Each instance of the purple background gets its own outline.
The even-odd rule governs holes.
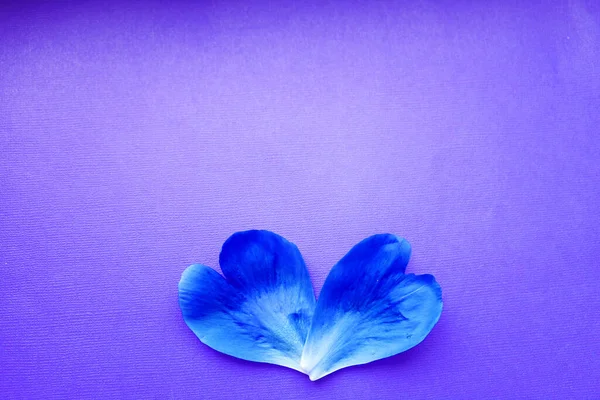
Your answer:
[[[155,399],[546,398],[600,398],[599,284],[600,212],[600,6],[596,1],[430,1],[423,2],[343,1],[287,6],[281,1],[246,2],[106,3],[81,2],[79,6],[4,3],[0,8],[0,398],[4,399],[107,398]],[[434,274],[443,287],[445,308],[439,323],[420,347],[374,364],[346,369],[314,383],[295,371],[233,359],[203,346],[183,323],[177,303],[177,284],[184,267],[196,261],[216,267],[221,244],[232,232],[252,228],[271,229],[299,245],[318,292],[331,266],[355,243],[374,232],[391,232],[407,237],[414,247],[409,271]]]

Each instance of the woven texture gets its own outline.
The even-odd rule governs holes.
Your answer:
[[[170,2],[2,2],[0,14],[0,399],[396,399],[599,398],[600,354],[599,328],[600,168],[600,8],[597,1],[430,1],[380,1],[282,2],[278,1]],[[232,232],[254,228],[274,230],[300,247],[317,293],[331,267],[357,242],[374,233],[389,232],[407,238],[414,248],[407,272],[434,274],[443,289],[444,309],[440,321],[423,343],[408,352],[367,365],[345,369],[314,383],[293,370],[236,360],[205,347],[184,324],[177,302],[177,285],[184,268],[197,261],[217,268],[220,246]]]

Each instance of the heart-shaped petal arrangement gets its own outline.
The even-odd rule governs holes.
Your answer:
[[[366,363],[398,354],[419,344],[437,323],[442,310],[441,289],[432,275],[404,274],[411,250],[408,241],[390,234],[374,235],[358,243],[332,269],[325,282],[317,303],[304,261],[297,247],[279,235],[268,231],[252,230],[233,234],[223,245],[219,260],[224,277],[211,268],[198,264],[192,265],[184,271],[179,284],[179,301],[185,322],[203,343],[220,352],[246,360],[281,365],[308,374],[311,380],[316,380],[342,368]]]

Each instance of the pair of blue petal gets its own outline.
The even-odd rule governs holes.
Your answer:
[[[438,320],[442,311],[441,289],[432,275],[404,274],[412,249],[406,240],[390,234],[378,234],[365,239],[353,247],[330,271],[317,302],[303,258],[295,245],[275,233],[261,230],[234,233],[223,245],[219,260],[224,277],[207,266],[196,264],[185,269],[179,284],[179,302],[185,322],[203,343],[220,352],[242,359],[285,366],[305,373],[314,381],[342,368],[366,363],[400,353],[417,345],[426,337]]]

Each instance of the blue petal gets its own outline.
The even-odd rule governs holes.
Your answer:
[[[315,296],[305,264],[297,247],[282,237],[271,232],[255,230],[235,233],[224,243],[220,256],[220,264],[225,278],[209,267],[197,264],[189,267],[184,271],[179,284],[179,302],[185,322],[203,343],[220,352],[246,360],[276,364],[301,371],[300,360],[307,333],[310,326],[315,305]]]
[[[344,367],[362,364],[394,355],[414,347],[424,339],[439,319],[442,310],[441,289],[432,275],[404,274],[412,250],[406,240],[390,234],[373,235],[360,242],[333,267],[324,284],[315,309],[313,321],[302,356],[301,365],[304,371],[309,374],[311,380],[316,380]]]

